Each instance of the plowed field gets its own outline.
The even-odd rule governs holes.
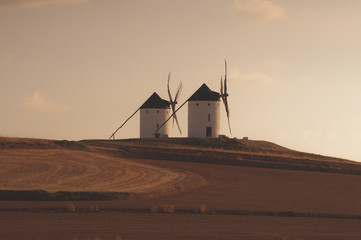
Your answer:
[[[129,159],[117,158],[92,152],[61,149],[28,149],[24,150],[20,149],[9,149],[5,150],[0,150],[0,186],[1,190],[45,190],[50,192],[65,191],[128,192],[139,194],[145,193],[152,194],[156,194],[178,191],[181,185],[182,191],[184,188],[205,185],[205,181],[199,176],[188,171],[173,170],[146,164],[138,163]]]

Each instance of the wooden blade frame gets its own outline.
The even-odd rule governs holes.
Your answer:
[[[183,88],[181,81],[180,83],[177,90],[174,100],[174,102],[171,95],[169,83],[170,83],[170,77],[171,73],[169,73],[168,76],[168,81],[167,85],[168,95],[170,100],[170,104],[172,109],[172,113],[174,113],[170,116],[173,116],[173,126],[175,121],[176,122],[178,129],[181,135],[182,133],[178,120],[178,119],[175,113],[175,110],[179,95],[182,90],[182,86]],[[158,131],[160,128],[156,130]]]
[[[227,82],[227,62],[225,59],[225,77],[223,82],[221,77],[221,97],[224,104],[227,116],[229,130],[232,135],[230,121],[229,115],[230,117],[230,112],[228,102]]]
[[[117,128],[115,132],[113,132],[113,133],[109,138],[109,139],[113,138],[115,141],[115,133],[117,133],[117,131],[123,127],[134,115],[138,112],[140,108],[139,108],[127,119],[126,120],[121,126]]]
[[[161,128],[170,120],[173,116],[174,115],[188,102],[188,98],[181,106],[177,108],[169,118],[161,125],[160,126],[153,134],[154,135],[156,135]]]

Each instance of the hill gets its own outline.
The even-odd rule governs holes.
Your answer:
[[[361,163],[349,160],[296,151],[265,141],[247,140],[232,138],[180,138],[158,139],[137,139],[115,140],[87,140],[77,141],[33,139],[9,138],[0,137],[0,149],[47,150],[75,150],[103,154],[120,158],[152,159],[161,160],[183,161],[229,165],[282,169],[328,172],[361,175]]]
[[[222,138],[187,138],[153,139],[101,140],[87,140],[77,141],[11,138],[0,138],[0,162],[2,166],[0,170],[0,199],[17,200],[84,200],[129,199],[145,195],[150,196],[175,193],[181,191],[186,191],[203,186],[207,182],[201,174],[195,173],[191,169],[169,168],[166,163],[154,166],[155,160],[177,161],[183,163],[190,162],[205,164],[209,167],[213,165],[235,166],[291,170],[346,174],[361,175],[361,163],[342,159],[295,151],[270,142]]]

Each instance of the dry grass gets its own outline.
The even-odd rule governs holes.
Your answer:
[[[74,235],[80,240],[93,240],[94,236],[98,236],[102,240],[116,240],[117,234],[125,240],[130,239],[146,239],[150,240],[167,239],[259,239],[266,239],[283,240],[281,236],[288,236],[287,240],[325,239],[330,240],[359,239],[361,226],[361,221],[342,219],[330,219],[324,218],[318,219],[257,216],[241,216],[224,215],[220,216],[197,214],[161,214],[155,215],[147,213],[139,214],[132,213],[82,214],[75,215],[54,213],[42,213],[2,212],[0,219],[0,225],[2,226],[1,239],[21,240],[26,239],[37,239],[70,240]]]
[[[68,204],[67,208],[68,212],[75,212],[76,210],[76,206],[73,204]]]
[[[150,211],[153,213],[158,213],[159,212],[159,208],[158,205],[152,205]]]
[[[170,204],[164,204],[163,207],[163,212],[166,213],[170,213],[170,214],[174,213],[175,209],[175,206]]]
[[[281,240],[303,240],[303,238],[295,237],[282,236]]]
[[[91,239],[87,238],[84,240],[102,240],[100,237],[96,236],[93,238],[89,238]],[[123,238],[121,236],[117,235],[116,237],[115,235],[115,240],[123,240]],[[76,237],[73,237],[72,240],[82,240]]]
[[[90,211],[93,212],[99,212],[99,207],[98,206],[90,205],[89,208]]]
[[[175,186],[175,189],[181,192],[183,192],[185,189],[184,184],[180,183],[179,184]]]
[[[206,204],[201,204],[198,210],[199,210],[199,212],[203,214],[207,213],[207,208]]]

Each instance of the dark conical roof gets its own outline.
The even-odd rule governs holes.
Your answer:
[[[204,84],[187,100],[190,101],[219,101],[220,99],[220,94],[211,90],[210,89],[206,84]]]
[[[170,108],[170,104],[169,101],[161,99],[157,93],[155,91],[143,104],[140,108],[140,109],[149,108],[156,108],[165,109]]]

